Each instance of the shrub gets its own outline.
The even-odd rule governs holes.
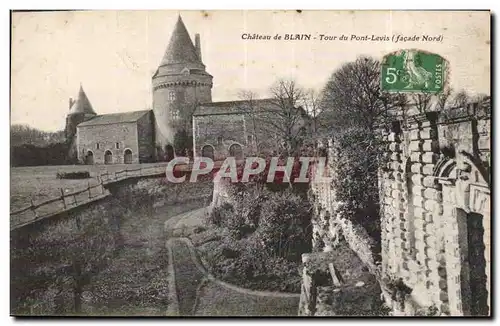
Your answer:
[[[60,179],[86,179],[90,178],[90,173],[87,171],[78,171],[76,172],[58,172],[57,174],[57,178]]]
[[[365,228],[371,237],[373,237],[378,243],[380,236],[380,224],[379,209],[378,168],[382,158],[381,153],[383,146],[376,138],[374,132],[361,128],[349,128],[338,133],[335,138],[334,149],[339,154],[334,162],[335,168],[335,173],[333,176],[333,186],[336,190],[336,199],[342,203],[342,207],[340,217],[345,218]]]
[[[262,204],[268,199],[269,193],[265,188],[260,185],[252,183],[244,185],[242,190],[238,192],[233,191],[230,195],[233,197],[231,199],[234,204],[234,211],[232,215],[228,216],[228,219],[224,221],[224,225],[228,228],[237,239],[239,239],[252,233],[258,228]],[[241,184],[239,187],[235,187],[235,189],[241,189]]]
[[[222,205],[218,207],[214,207],[211,211],[207,216],[207,222],[215,226],[220,227],[225,223],[225,221],[232,217],[233,213],[234,215],[234,210],[233,206],[229,203],[223,203]]]
[[[259,243],[255,237],[251,237],[238,241],[223,241],[219,243],[211,242],[204,245],[200,248],[207,259],[210,270],[216,277],[228,282],[247,288],[261,290],[293,292],[300,293],[301,276],[298,268],[298,264],[279,257],[269,257],[263,247]]]
[[[311,252],[311,226],[310,222],[311,214],[311,207],[309,202],[288,190],[282,193],[274,193],[270,195],[268,200],[263,204],[261,211],[259,227],[257,231],[259,239],[266,249],[271,253],[277,256],[299,261],[302,253]]]

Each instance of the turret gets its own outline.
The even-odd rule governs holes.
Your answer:
[[[179,16],[165,53],[152,79],[153,93],[153,108],[155,116],[156,146],[160,157],[173,150],[175,134],[181,131],[191,134],[191,116],[198,103],[211,102],[212,76],[206,72],[205,67],[201,59],[200,35],[196,34],[194,45],[182,20]]]
[[[82,122],[86,121],[96,116],[96,114],[88,98],[83,89],[81,84],[78,95],[77,100],[69,99],[69,110],[68,114],[66,118],[66,123],[65,132],[66,142],[69,147],[69,151],[68,156],[70,160],[76,158],[76,135],[77,125]]]

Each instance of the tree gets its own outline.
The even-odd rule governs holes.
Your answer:
[[[381,66],[379,61],[369,57],[359,57],[355,61],[344,64],[337,70],[332,75],[325,86],[322,93],[321,106],[324,112],[323,117],[323,124],[327,124],[332,128],[339,130],[350,127],[359,126],[372,130],[380,123],[397,114],[407,103],[406,97],[401,94],[395,94],[383,92],[380,87],[380,76]]]
[[[251,124],[251,128],[253,135],[255,143],[258,144],[258,138],[259,140],[257,129],[257,123],[258,125],[257,118],[258,108],[256,102],[256,95],[254,92],[246,90],[241,90],[238,94],[238,96],[242,101],[238,108],[246,114],[250,118]]]
[[[452,100],[452,103],[453,107],[458,108],[465,108],[470,101],[470,97],[466,90],[462,90],[457,93],[454,96]]]
[[[410,96],[411,102],[418,111],[420,113],[424,113],[429,111],[431,107],[433,96],[431,93],[412,93]]]
[[[312,120],[312,133],[313,137],[317,136],[319,126],[318,121],[319,116],[322,111],[320,94],[319,96],[318,92],[314,88],[306,90],[303,102],[304,102],[304,108],[310,116]]]
[[[270,138],[274,137],[278,141],[280,154],[287,155],[296,155],[308,133],[308,122],[309,118],[303,107],[305,95],[304,90],[297,85],[295,81],[280,79],[270,89],[271,97],[270,102],[272,107],[259,114],[259,121],[262,128],[262,132]]]

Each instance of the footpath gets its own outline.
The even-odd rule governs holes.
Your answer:
[[[190,239],[183,237],[195,228],[202,225],[207,208],[194,210],[171,218],[164,224],[167,239],[166,245],[169,253],[169,286],[170,300],[167,315],[176,316],[297,316],[299,303],[299,294],[259,291],[246,289],[218,280],[208,272],[201,262]]]

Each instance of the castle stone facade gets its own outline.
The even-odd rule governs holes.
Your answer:
[[[401,121],[394,121],[391,130],[382,131],[382,137],[386,140],[388,164],[380,169],[379,180],[379,194],[381,206],[381,261],[375,259],[373,242],[363,228],[337,215],[336,208],[339,203],[336,199],[336,192],[330,182],[312,183],[312,191],[315,207],[313,221],[313,247],[317,251],[304,256],[305,264],[300,315],[314,315],[316,311],[327,311],[331,314],[338,313],[325,297],[342,296],[342,290],[334,290],[324,294],[312,276],[324,272],[329,273],[327,264],[336,265],[330,254],[341,235],[367,268],[378,280],[384,300],[392,315],[439,315],[444,316],[491,315],[491,199],[491,137],[490,102],[481,105],[473,104],[443,113],[432,112],[411,116],[405,126]],[[332,149],[333,138],[324,146],[327,147],[330,177],[335,173],[335,160],[341,153],[335,153]],[[374,291],[368,289],[362,297],[371,298]]]
[[[164,55],[152,78],[152,110],[100,115],[96,114],[87,96],[81,87],[76,101],[70,100],[70,111],[67,116],[66,135],[70,148],[69,156],[80,163],[93,164],[141,163],[156,161],[169,161],[178,155],[185,156],[187,147],[179,148],[184,144],[193,144],[191,154],[198,156],[202,155],[221,160],[230,155],[240,157],[256,152],[260,148],[274,148],[280,145],[271,137],[259,137],[255,127],[255,120],[245,108],[246,101],[212,102],[213,77],[208,73],[202,60],[200,36],[196,33],[194,45],[180,16],[179,16]],[[268,100],[254,100],[254,111],[268,112],[271,104]]]

